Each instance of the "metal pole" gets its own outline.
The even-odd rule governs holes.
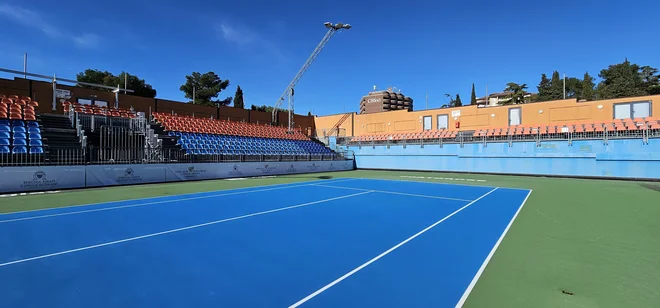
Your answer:
[[[52,81],[53,86],[52,99],[52,110],[56,110],[56,105],[57,99],[56,101],[57,91],[57,84],[56,75],[54,75]]]
[[[195,95],[196,95],[195,91],[195,87],[193,87],[193,99],[192,103],[195,104]]]
[[[490,102],[489,98],[488,85],[486,85],[486,105],[488,106]]]
[[[24,55],[24,79],[27,79],[27,58],[28,54],[26,52]]]
[[[127,81],[128,75],[125,71],[124,73],[125,85],[124,90],[124,94],[127,94],[126,90],[127,88]]]
[[[566,99],[566,75],[564,72],[563,85],[563,99]]]

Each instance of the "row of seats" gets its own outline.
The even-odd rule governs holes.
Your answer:
[[[296,155],[319,154],[328,154],[332,153],[329,149],[321,145],[310,140],[297,140],[277,139],[256,137],[234,136],[208,134],[202,133],[169,132],[170,136],[174,136],[179,138],[177,142],[188,154],[203,155],[221,154],[228,155]]]
[[[612,121],[603,122],[595,121],[584,121],[570,122],[547,125],[520,125],[505,127],[482,129],[475,130],[474,136],[481,137],[514,136],[547,135],[569,133],[602,133],[606,131],[612,133],[619,133],[634,132],[645,129],[654,130],[660,129],[660,125],[656,119],[652,117],[647,118],[627,119],[615,119]]]
[[[0,154],[44,154],[41,132],[38,122],[34,121],[10,120],[6,120],[0,119]]]
[[[113,117],[128,118],[135,118],[138,116],[132,111],[127,109],[110,107],[93,105],[88,105],[76,103],[72,103],[67,101],[63,103],[63,107],[65,111],[73,110],[73,111],[81,114],[85,114],[103,116]]]
[[[545,125],[516,125],[505,127],[500,127],[477,129],[473,131],[468,129],[461,130],[462,132],[467,133],[473,132],[472,136],[479,137],[523,136],[548,135],[570,133],[602,133],[606,132],[615,133],[633,133],[644,129],[653,130],[660,130],[660,123],[656,118],[650,117],[645,118],[627,119],[615,119],[611,121],[604,122],[596,121],[581,121],[560,123],[556,123]],[[429,130],[421,132],[411,133],[381,133],[354,137],[350,142],[364,142],[375,141],[398,140],[439,139],[455,139],[459,132],[457,129],[444,129],[442,130]]]
[[[20,97],[16,95],[8,97],[0,94],[0,119],[25,120],[33,121],[36,120],[36,114],[35,107],[38,107],[38,102],[34,101],[29,97]]]
[[[250,123],[229,121],[173,115],[164,113],[153,113],[154,119],[163,126],[165,130],[195,133],[201,133],[223,135],[230,135],[254,137],[300,140],[310,140],[298,130],[291,133],[288,132],[287,128]]]

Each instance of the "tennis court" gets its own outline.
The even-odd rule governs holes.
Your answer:
[[[331,179],[95,204],[0,215],[0,307],[298,307],[452,307],[464,301],[529,195],[531,190],[390,180],[337,178]]]

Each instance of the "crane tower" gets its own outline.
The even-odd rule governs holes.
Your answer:
[[[293,125],[294,99],[294,88],[313,62],[318,56],[322,50],[335,33],[344,29],[349,30],[352,26],[349,24],[338,23],[334,24],[325,21],[324,25],[328,30],[323,38],[289,84],[274,106],[272,113],[272,122],[274,126],[277,122],[277,111],[283,103],[284,101],[288,99],[288,131],[292,133]]]

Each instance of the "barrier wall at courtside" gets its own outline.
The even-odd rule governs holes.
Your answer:
[[[531,175],[581,177],[644,179],[660,180],[660,138],[650,138],[646,144],[641,139],[594,140],[576,140],[571,143],[564,141],[544,141],[539,144],[533,141],[477,143],[454,144],[396,145],[373,145],[349,146],[348,149],[354,152],[357,169],[415,170],[428,171]]]
[[[0,193],[15,192],[44,191],[77,188],[109,186],[167,182],[216,179],[311,173],[350,170],[354,168],[353,160],[336,161],[275,162],[216,163],[176,164],[149,164],[115,165],[61,166],[6,167],[0,168]]]

